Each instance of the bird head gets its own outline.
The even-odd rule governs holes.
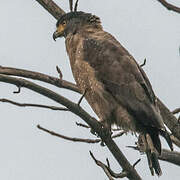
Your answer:
[[[71,32],[71,34],[75,34],[79,31],[85,30],[90,27],[91,28],[102,28],[100,20],[100,18],[96,16],[89,13],[87,13],[80,11],[76,11],[74,12],[70,12],[63,15],[60,18],[57,22],[56,25],[56,30],[53,35],[53,39],[55,40],[60,37],[64,37],[66,38]]]

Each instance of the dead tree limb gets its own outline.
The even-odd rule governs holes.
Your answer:
[[[71,90],[75,92],[81,93],[75,84],[72,83],[64,80],[61,80],[58,78],[50,76],[37,72],[20,69],[15,68],[5,67],[0,66],[0,74],[2,74],[14,76],[23,77],[35,80],[37,80],[51,84],[61,88],[63,88]],[[158,104],[161,114],[163,118],[164,122],[171,131],[175,137],[179,139],[180,141],[180,124],[178,120],[168,108],[158,99]]]
[[[90,155],[97,165],[101,167],[109,179],[110,180],[114,180],[114,178],[122,178],[127,177],[128,173],[125,171],[120,172],[122,173],[117,173],[113,172],[110,168],[110,165],[108,160],[107,158],[107,162],[108,166],[103,163],[95,158],[95,157],[91,151],[90,150]]]
[[[61,134],[55,132],[47,129],[48,128],[45,128],[39,125],[37,125],[37,128],[45,132],[57,137],[70,141],[76,142],[80,142],[94,144],[101,142],[103,141],[100,139],[91,139],[77,138],[65,136]],[[116,138],[121,136],[125,133],[123,132],[121,132],[117,134],[112,136],[112,138]]]
[[[24,103],[19,103],[8,99],[2,98],[1,100],[0,98],[0,102],[10,103],[11,104],[21,107],[36,107],[48,109],[54,110],[58,111],[56,110],[61,111],[70,111],[66,108],[54,106],[50,106],[39,104]]]
[[[32,82],[19,78],[10,77],[5,75],[0,75],[0,81],[6,83],[13,84],[19,87],[19,86],[30,89],[31,90],[59,103],[66,107],[72,112],[83,119],[92,129],[92,130],[98,134],[98,135],[106,145],[117,161],[124,171],[128,172],[128,173],[127,177],[131,180],[141,180],[141,178],[138,174],[137,172],[127,159],[113,140],[112,141],[111,135],[108,129],[106,128],[102,128],[102,126],[96,119],[91,116],[79,106],[66,98],[44,87],[38,85]]]
[[[169,10],[172,11],[179,13],[180,13],[180,8],[167,2],[166,0],[158,0],[161,4]]]
[[[159,158],[158,159],[174,164],[180,166],[180,153],[176,151],[171,151],[166,149],[162,149],[161,155],[157,157]],[[126,147],[131,148],[140,152],[141,154],[144,153],[144,150],[139,148],[138,146],[128,146]]]
[[[140,180],[141,178],[137,173],[133,166],[132,167],[126,158],[112,139],[110,134],[109,133],[108,129],[104,128],[102,128],[101,124],[95,119],[92,117],[85,111],[79,106],[77,104],[70,101],[64,97],[48,89],[31,82],[23,79],[21,79],[5,76],[7,75],[0,75],[0,81],[16,85],[18,87],[31,89],[31,90],[47,97],[61,104],[66,107],[72,112],[82,118],[96,133],[100,136],[102,140],[107,146],[118,162],[121,167],[122,167],[123,171],[127,172],[127,178],[135,180]],[[60,8],[51,0],[35,0],[38,2],[54,17],[57,19],[63,15],[64,11]],[[162,115],[164,112],[164,116],[168,114],[168,117],[163,117],[165,121],[170,120],[174,123],[174,121],[176,126],[177,126],[176,121],[177,120],[167,108],[160,102],[159,104]],[[171,123],[170,128],[171,130],[176,137],[180,139],[180,130],[179,126],[175,128]],[[76,86],[76,91],[74,88],[74,91],[79,92],[79,91]],[[172,7],[168,9],[172,10]],[[168,124],[168,121],[164,123]],[[175,129],[173,132],[173,128]]]
[[[179,124],[178,120],[165,105],[158,99],[158,104],[161,114],[163,118],[164,122],[166,125],[171,131],[174,136],[180,140],[180,122]]]
[[[22,77],[30,79],[37,80],[47,83],[48,83],[57,87],[62,88],[68,89],[76,92],[80,93],[80,92],[76,85],[65,80],[62,80],[58,78],[51,76],[46,75],[42,73],[27,70],[19,69],[15,68],[7,67],[0,66],[0,74],[2,74],[6,75]]]
[[[57,133],[53,131],[51,131],[39,125],[37,125],[37,128],[52,135],[66,140],[76,142],[80,142],[93,144],[101,142],[101,139],[89,139],[77,138],[65,136],[61,134]]]
[[[63,10],[58,6],[57,6],[56,2],[55,4],[52,0],[36,0],[39,4],[45,8],[55,19],[58,19],[65,13],[64,10]]]
[[[180,153],[176,151],[171,151],[164,149],[163,149],[161,154],[158,158],[161,160],[172,163],[176,165],[180,166]]]

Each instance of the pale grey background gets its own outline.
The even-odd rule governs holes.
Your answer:
[[[36,127],[37,124],[63,134],[75,137],[93,137],[88,130],[76,127],[75,122],[81,120],[73,114],[41,109],[29,108],[21,108],[8,104],[0,103],[0,119],[1,123],[0,130],[0,179],[7,180],[71,180],[89,180],[93,179],[102,180],[107,178],[99,167],[96,166],[90,157],[88,151],[92,150],[97,158],[103,161],[108,157],[114,170],[120,171],[119,167],[113,157],[108,151],[106,147],[103,148],[98,145],[90,145],[70,142],[62,140],[40,131]],[[87,12],[91,12],[101,17],[104,29],[113,34],[131,53],[139,63],[143,62],[144,58],[147,58],[147,63],[144,68],[151,82],[156,93],[171,110],[180,106],[180,84],[179,80],[180,74],[180,59],[178,50],[180,43],[180,15],[172,12],[168,11],[155,0],[110,0],[112,1],[104,0],[80,0],[79,9]],[[35,0],[1,0],[0,5],[0,65],[27,69],[42,72],[51,75],[58,76],[54,66],[59,65],[66,80],[73,81],[68,59],[65,50],[64,39],[60,39],[55,43],[52,38],[52,34],[55,29],[55,19],[49,15]],[[116,141],[132,164],[139,158],[143,158],[136,168],[140,175],[145,179],[157,179],[159,178],[150,176],[150,174],[145,156],[140,156],[139,153],[125,147],[127,145],[133,145],[136,139],[135,137],[128,135],[118,139]],[[16,95],[12,93],[17,87],[0,82],[1,90],[0,97],[9,98],[21,102],[28,102],[53,105],[57,104],[26,89],[22,89],[21,93]],[[161,180],[179,179],[180,175],[180,170],[177,166],[164,162],[160,162],[164,174],[158,179]],[[79,95],[71,92],[55,88],[41,83],[43,85],[49,87],[77,102]],[[67,0],[55,0],[63,9],[68,10],[69,8]],[[93,113],[90,108],[84,100],[82,105],[92,114]],[[174,1],[168,1],[173,2],[180,6],[180,2]],[[163,147],[167,147],[165,143]]]

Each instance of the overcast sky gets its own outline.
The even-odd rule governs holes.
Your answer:
[[[90,180],[94,179],[101,180],[108,179],[100,168],[96,166],[94,162],[89,155],[89,149],[93,152],[97,159],[104,161],[108,157],[110,161],[112,169],[119,173],[121,170],[112,156],[106,148],[99,145],[90,145],[86,144],[69,142],[42,132],[36,128],[37,124],[68,136],[85,138],[89,137],[94,138],[86,129],[76,127],[75,122],[82,122],[79,118],[71,113],[67,112],[66,113],[48,110],[33,108],[21,108],[8,104],[0,103],[0,119],[1,123],[0,130],[0,179],[7,180],[71,180]],[[101,0],[80,0],[79,5],[79,10],[95,14],[101,18],[104,29],[114,35],[128,50],[135,58],[141,64],[146,57],[147,63],[144,69],[148,76],[158,97],[172,110],[180,106],[180,84],[179,80],[180,74],[180,58],[179,54],[180,36],[180,15],[173,12],[168,11],[155,0],[113,0],[109,1]],[[74,82],[65,49],[64,39],[60,39],[54,42],[52,36],[55,29],[56,20],[34,0],[1,0],[0,7],[0,65],[37,71],[58,77],[55,67],[57,65],[62,69],[64,79]],[[145,179],[157,179],[161,180],[178,179],[180,176],[180,170],[177,166],[164,162],[160,162],[162,168],[163,174],[160,178],[152,177],[148,168],[146,157],[130,149],[126,148],[127,145],[134,145],[136,138],[129,134],[115,140],[132,165],[137,159],[141,158],[142,160],[136,167],[139,174]],[[0,82],[1,90],[0,98],[8,98],[20,102],[45,104],[50,105],[57,105],[56,103],[29,90],[23,89],[19,95],[11,93],[18,88],[14,86]],[[80,96],[67,90],[59,89],[52,86],[41,83],[42,86],[48,87],[69,98],[76,103]],[[65,11],[69,11],[68,0],[55,0]],[[95,116],[87,103],[83,100],[82,106],[90,113]],[[163,143],[163,147],[167,148],[166,143]],[[180,2],[175,4],[180,6]]]

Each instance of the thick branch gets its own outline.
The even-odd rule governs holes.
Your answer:
[[[54,85],[58,87],[67,89],[80,93],[80,92],[76,85],[67,81],[63,80],[50,76],[37,72],[20,69],[12,68],[8,67],[4,67],[0,66],[0,74],[10,75],[15,76],[23,77],[41,81],[44,82]],[[180,124],[179,124],[177,119],[162,102],[158,99],[158,105],[160,109],[161,113],[162,116],[165,123],[171,131],[175,137],[177,137],[180,141]]]
[[[59,7],[58,7],[56,3],[55,3],[51,0],[35,0],[44,7],[55,19],[59,19],[65,12]]]
[[[64,88],[67,89],[80,93],[80,92],[76,85],[67,81],[63,80],[60,79],[55,77],[46,75],[41,73],[27,70],[19,69],[15,68],[5,67],[0,66],[0,74],[15,76],[28,78],[30,79],[37,80],[48,83],[52,85],[54,85],[60,88]]]
[[[180,13],[180,8],[176,6],[171,4],[164,0],[158,0],[161,4],[169,10],[179,13]]]
[[[124,171],[128,172],[128,173],[127,177],[131,180],[141,180],[141,178],[137,173],[135,169],[131,165],[115,143],[112,139],[109,133],[109,130],[105,128],[102,128],[101,124],[94,118],[92,117],[85,111],[79,106],[77,104],[70,101],[66,98],[48,89],[31,82],[23,79],[21,79],[10,77],[4,75],[0,75],[0,81],[16,85],[17,86],[24,87],[47,97],[61,104],[66,107],[72,112],[82,118],[101,138],[118,162],[121,167],[122,167]]]
[[[171,151],[164,149],[163,149],[161,154],[158,158],[161,160],[169,162],[177,165],[180,166],[180,153],[176,151]]]
[[[158,159],[169,162],[170,163],[180,166],[180,153],[176,151],[172,151],[164,149],[163,148],[160,156],[158,156]],[[131,148],[140,152],[141,154],[144,153],[145,149],[143,145],[138,146],[140,145],[136,146],[128,146],[126,147]]]
[[[163,118],[164,122],[166,125],[171,131],[174,136],[180,140],[180,124],[177,119],[164,104],[158,99],[158,104],[161,114]]]

